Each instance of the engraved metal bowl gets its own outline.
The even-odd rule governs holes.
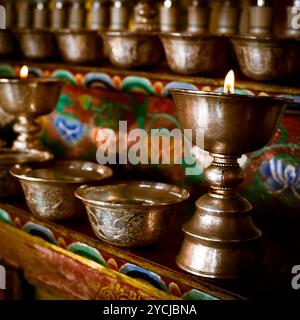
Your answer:
[[[100,182],[104,179],[109,178],[112,174],[112,170],[105,166],[94,163],[81,161],[57,161],[42,165],[36,165],[32,166],[22,165],[18,165],[12,168],[10,172],[13,176],[19,179],[25,195],[28,207],[34,215],[42,219],[54,221],[63,220],[69,220],[77,218],[84,215],[84,207],[80,201],[74,196],[74,191],[83,184]]]
[[[199,74],[222,74],[228,67],[228,54],[230,46],[227,39],[223,37],[199,34],[191,33],[161,33],[160,35],[164,48],[168,64],[171,70],[177,73],[186,75]]]
[[[279,39],[268,37],[240,36],[232,36],[231,38],[240,68],[244,75],[254,80],[261,81],[266,81],[282,79],[288,79],[292,76],[300,74],[300,39]]]
[[[151,67],[157,65],[161,60],[163,56],[163,48],[159,38],[155,32],[131,31],[108,31],[101,34],[103,37],[108,53],[109,58],[112,64],[118,67],[128,69],[134,68]]]
[[[84,186],[80,187],[75,193],[78,198],[82,200],[85,205],[92,227],[96,235],[102,240],[115,245],[123,247],[134,247],[147,245],[156,241],[166,232],[169,220],[174,211],[178,205],[189,197],[189,193],[185,190],[168,184],[149,182],[129,182],[119,184],[96,187]]]
[[[15,31],[19,44],[24,56],[29,59],[38,60],[43,60],[54,59],[58,57],[59,53],[55,37],[53,33],[47,30],[32,29],[26,28],[28,29],[19,29],[15,30]]]
[[[7,29],[0,29],[0,56],[7,56],[16,53],[17,49],[18,48],[16,39],[14,33]]]
[[[18,151],[5,148],[1,148],[0,151],[0,198],[11,197],[18,196],[21,192],[21,188],[19,183],[17,179],[13,177],[9,174],[9,171],[14,165],[24,163],[45,162],[50,160],[53,158],[52,154],[46,151],[31,150],[23,151]]]
[[[102,62],[104,55],[104,50],[103,43],[102,39],[97,32],[92,30],[79,30],[63,29],[56,32],[56,36],[59,48],[62,56],[65,61],[69,63],[80,64],[90,64],[94,63],[98,64]]]

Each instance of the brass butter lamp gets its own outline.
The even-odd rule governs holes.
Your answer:
[[[0,78],[0,105],[5,112],[16,117],[16,122],[13,127],[14,130],[18,135],[13,144],[13,149],[26,151],[32,149],[43,150],[44,148],[37,137],[41,127],[37,122],[35,118],[51,113],[55,108],[62,86],[62,81],[50,78],[28,78],[28,67],[24,66],[21,70],[19,78]]]
[[[211,191],[197,200],[196,205],[196,212],[190,221],[183,226],[185,237],[176,261],[179,267],[190,273],[209,278],[231,279],[249,277],[257,270],[256,266],[258,262],[256,244],[261,235],[261,231],[255,226],[251,216],[252,205],[238,193],[237,188],[244,180],[244,174],[237,161],[243,154],[252,152],[265,146],[273,136],[277,127],[288,100],[268,97],[262,97],[234,94],[234,73],[230,72],[225,82],[224,93],[213,93],[197,91],[176,89],[170,90],[175,102],[177,113],[182,129],[193,129],[193,144],[203,140],[196,138],[196,132],[203,132],[204,138],[204,145],[197,144],[199,147],[209,152],[213,158],[213,162],[204,172],[206,179],[210,185]]]

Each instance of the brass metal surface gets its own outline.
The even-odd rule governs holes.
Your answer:
[[[121,68],[132,68],[149,67],[154,66],[159,63],[163,56],[163,48],[159,38],[155,32],[127,31],[110,31],[101,33],[106,44],[108,52],[108,55],[112,64]]]
[[[101,38],[96,31],[90,30],[77,30],[63,29],[65,30],[60,30],[55,33],[60,51],[64,60],[69,63],[80,64],[90,64],[94,63],[98,64],[102,62],[103,56],[103,43]]]
[[[21,49],[24,56],[29,59],[38,60],[49,60],[54,59],[58,57],[58,49],[55,37],[53,33],[47,30],[32,29],[29,28],[25,29],[20,29],[14,30],[18,40]]]
[[[18,151],[6,148],[1,148],[0,151],[0,198],[19,196],[21,189],[18,180],[10,175],[9,171],[13,165],[24,163],[43,162],[51,160],[54,156],[52,154],[46,151],[32,150],[22,151]]]
[[[258,269],[258,260],[257,241],[261,234],[252,221],[251,213],[252,205],[236,191],[244,179],[244,174],[237,161],[241,155],[261,148],[268,143],[274,134],[288,100],[265,97],[258,97],[243,95],[209,93],[198,91],[174,89],[170,91],[174,99],[179,120],[183,129],[193,129],[193,142],[199,147],[209,152],[213,158],[211,165],[203,171],[211,187],[211,191],[196,201],[196,212],[192,219],[183,226],[185,236],[184,241],[176,261],[179,267],[193,274],[205,277],[229,279],[247,277],[252,277]],[[203,139],[197,139],[197,134],[204,134],[204,145],[201,143]]]
[[[133,247],[146,245],[157,241],[166,231],[169,220],[180,203],[189,197],[189,193],[185,190],[168,184],[149,182],[129,182],[127,183],[97,187],[82,186],[74,193],[78,198],[82,200],[85,205],[92,227],[96,235],[102,240],[118,246],[127,247]]]
[[[226,48],[228,47],[228,40],[224,37],[212,36],[193,33],[161,33],[160,37],[163,43],[164,48],[168,64],[172,71],[178,73],[187,75],[198,74],[221,74],[227,69],[228,63],[228,57]]]
[[[288,80],[292,76],[297,76],[300,71],[300,39],[282,39],[266,37],[240,36],[233,36],[231,38],[240,68],[244,75],[254,80],[261,81],[275,80],[279,79]]]
[[[41,78],[30,78],[26,79],[14,78],[0,78],[0,106],[7,113],[16,117],[16,122],[14,126],[14,129],[18,136],[14,143],[13,148],[18,150],[39,149],[43,149],[43,148],[40,142],[36,137],[40,130],[40,125],[36,122],[35,118],[49,113],[53,111],[56,105],[63,82],[57,79]]]
[[[82,204],[74,195],[74,191],[80,186],[87,183],[96,183],[112,176],[112,170],[105,166],[94,163],[81,161],[55,161],[57,162],[48,163],[44,165],[19,165],[12,168],[10,172],[14,177],[18,178],[22,186],[26,199],[28,207],[33,214],[42,219],[54,221],[63,220],[69,220],[77,218],[84,214],[84,208]]]

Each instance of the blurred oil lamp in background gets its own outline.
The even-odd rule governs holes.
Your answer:
[[[193,135],[193,142],[204,141],[204,145],[198,145],[198,147],[208,151],[213,158],[211,165],[204,170],[205,177],[211,188],[210,192],[198,199],[196,203],[196,212],[190,221],[183,226],[185,237],[176,261],[179,267],[193,274],[209,278],[231,279],[249,277],[253,276],[257,268],[258,260],[257,241],[261,235],[260,230],[255,226],[251,216],[252,205],[238,193],[237,189],[244,179],[244,174],[237,161],[243,154],[252,152],[265,146],[273,136],[279,123],[282,114],[289,101],[270,97],[262,97],[234,94],[234,75],[232,71],[226,76],[225,93],[216,93],[176,89],[170,90],[175,102],[178,118],[182,129],[191,129],[195,132],[203,132],[204,140],[196,139],[196,134]]]
[[[68,11],[68,28],[71,29],[83,29],[85,28],[86,16],[85,1],[81,0],[72,0],[74,1],[70,1]]]
[[[101,33],[107,46],[107,53],[112,64],[120,68],[132,68],[151,67],[160,62],[163,56],[163,48],[158,36],[159,25],[157,19],[157,8],[153,5],[153,1],[147,0],[142,0],[138,2],[134,8],[134,24],[132,28],[128,28],[125,30],[112,30]]]
[[[16,16],[17,28],[21,29],[24,28],[29,28],[31,25],[31,19],[32,5],[29,1],[19,0],[16,3]]]
[[[193,0],[191,5],[188,7],[187,20],[187,31],[190,32],[201,33],[205,33],[209,31],[210,9],[208,5],[208,0]]]
[[[110,29],[113,30],[121,30],[126,29],[128,28],[130,13],[130,8],[127,2],[123,0],[114,0],[112,5],[110,8]]]
[[[67,24],[67,6],[66,1],[62,0],[53,0],[50,5],[51,10],[50,11],[50,26],[52,30],[57,30],[65,28]]]
[[[88,29],[93,30],[99,30],[106,29],[109,25],[109,9],[110,9],[108,0],[92,0],[90,4],[90,7],[88,11],[87,21],[87,25]]]
[[[268,35],[272,34],[272,30],[273,12],[272,4],[270,0],[254,0],[256,1],[252,1],[252,4],[249,9],[249,33],[253,35]]]
[[[300,9],[300,0],[294,0],[292,4],[292,5],[287,7],[287,23],[286,36],[300,38],[300,19],[297,17],[299,17]]]
[[[217,30],[217,34],[220,35],[231,35],[238,34],[239,28],[239,21],[240,9],[238,6],[238,1],[234,0],[225,0],[227,1],[222,1],[222,3],[219,9],[219,13]]]
[[[0,78],[0,105],[5,112],[16,117],[16,122],[13,127],[14,130],[18,135],[13,144],[13,150],[31,150],[29,149],[43,150],[44,148],[39,140],[37,136],[40,130],[41,126],[36,122],[36,118],[51,113],[55,108],[60,92],[62,85],[62,81],[50,78],[37,78],[28,77],[28,67],[26,65],[21,69],[19,78]]]
[[[178,31],[180,18],[179,19],[180,13],[180,8],[178,2],[179,1],[169,0],[165,0],[159,8],[159,14],[160,30],[163,32],[173,32]]]
[[[48,27],[48,20],[49,14],[48,5],[48,1],[46,0],[36,0],[33,9],[33,28],[40,29],[44,29]]]

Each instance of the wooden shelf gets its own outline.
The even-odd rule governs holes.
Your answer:
[[[264,252],[261,257],[262,267],[257,278],[250,281],[225,282],[209,281],[183,272],[175,265],[174,261],[182,240],[182,235],[180,228],[183,220],[187,219],[187,215],[179,214],[172,224],[172,230],[159,244],[139,249],[128,249],[120,248],[104,243],[96,238],[87,220],[67,224],[63,223],[57,224],[41,221],[29,214],[27,210],[14,206],[2,203],[0,208],[8,214],[11,225],[0,222],[0,259],[10,262],[23,270],[31,283],[39,287],[48,287],[59,292],[63,295],[75,298],[103,299],[95,290],[88,286],[94,286],[97,290],[102,281],[113,293],[116,283],[135,298],[139,295],[145,298],[164,299],[177,298],[153,284],[142,282],[122,273],[123,266],[129,263],[156,274],[169,289],[173,282],[180,289],[182,297],[184,293],[196,290],[204,295],[204,298],[233,299],[294,297],[295,293],[291,287],[291,269],[297,262],[296,252],[300,250],[299,234],[297,228],[284,231],[283,225],[275,221],[271,222],[269,218],[256,219],[256,223],[263,231],[262,247]],[[99,251],[109,266],[104,266],[82,257],[83,250],[75,252],[67,249],[74,243],[80,243]],[[53,244],[40,239],[49,239],[49,233],[57,243]],[[36,259],[41,259],[38,269],[34,264]],[[69,272],[69,277],[61,273]],[[27,250],[18,250],[24,247],[25,246]]]

